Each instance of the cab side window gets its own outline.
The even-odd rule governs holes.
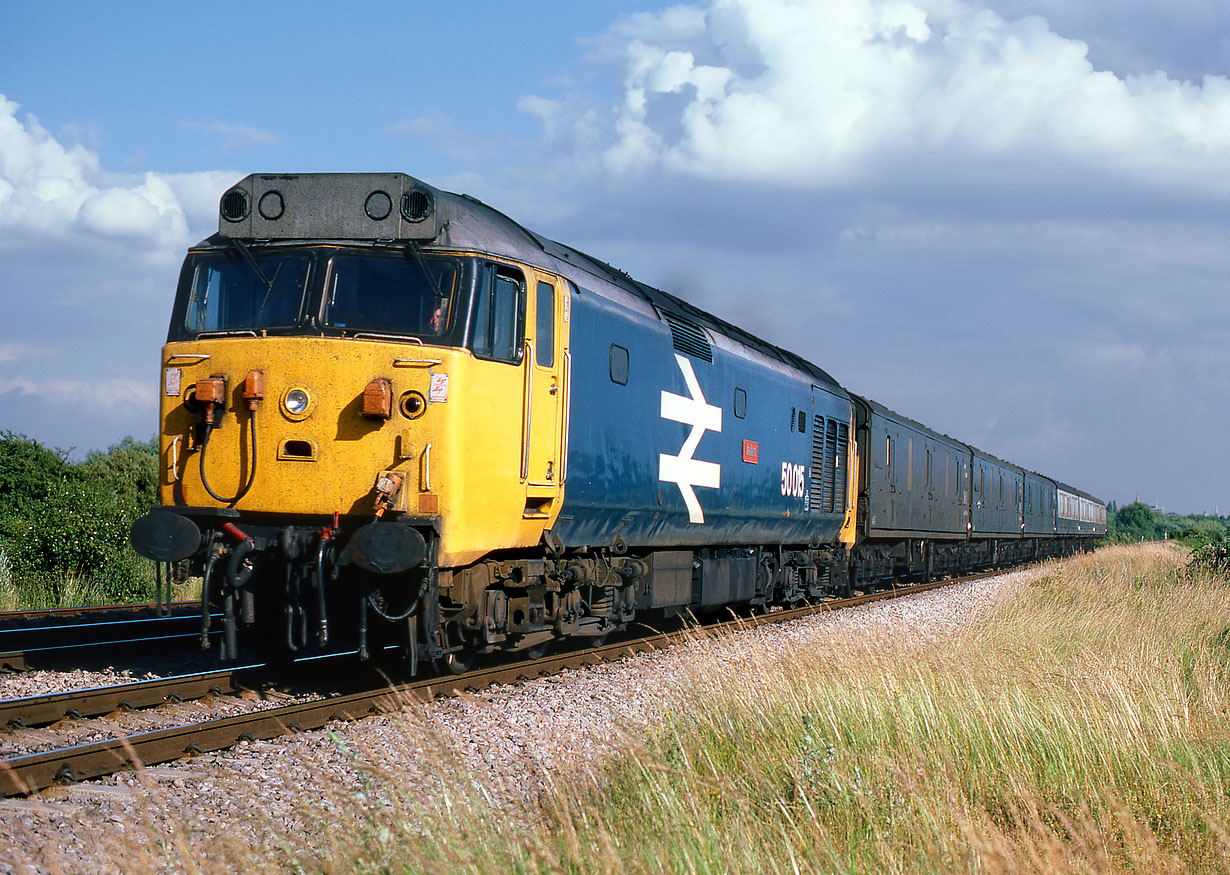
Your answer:
[[[536,307],[536,319],[535,352],[536,364],[541,367],[552,367],[554,363],[554,287],[548,283],[541,282],[537,283]]]
[[[525,281],[519,270],[488,263],[480,280],[476,295],[473,320],[472,349],[476,356],[516,364],[522,360],[524,345],[525,297]]]

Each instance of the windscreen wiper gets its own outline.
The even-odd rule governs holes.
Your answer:
[[[237,238],[228,237],[229,242],[237,249],[261,281],[266,286],[266,294],[259,309],[263,310],[267,304],[283,264],[279,262],[272,278],[267,277],[248,247]]]
[[[411,249],[415,257],[414,261],[430,284],[435,295],[437,306],[443,306],[445,297],[439,284],[438,278],[431,273],[427,268],[422,249],[415,240],[411,239],[409,241]]]

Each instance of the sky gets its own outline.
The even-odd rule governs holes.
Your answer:
[[[0,52],[0,427],[80,455],[156,431],[160,353],[183,251],[216,230],[219,194],[249,172],[398,171],[477,197],[546,235],[592,254],[817,363],[846,387],[952,436],[1120,504],[1139,499],[1179,513],[1230,512],[1230,84],[1230,5],[1203,0],[719,0],[671,5],[631,0],[483,0],[323,3],[5,3],[6,41]]]

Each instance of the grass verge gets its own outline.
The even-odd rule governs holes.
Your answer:
[[[738,676],[699,675],[694,685],[706,694],[685,705],[639,749],[616,758],[601,791],[558,788],[545,808],[546,830],[532,831],[495,826],[479,805],[452,807],[438,836],[404,836],[398,854],[382,859],[388,871],[747,872],[1218,872],[1230,870],[1230,586],[1224,577],[1186,568],[1184,552],[1149,545],[1106,548],[1091,556],[1055,564],[995,613],[949,640],[930,646],[879,646],[773,654]]]

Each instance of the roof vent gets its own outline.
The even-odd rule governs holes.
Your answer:
[[[250,207],[248,193],[242,189],[234,188],[225,193],[221,199],[220,210],[222,217],[229,222],[240,222],[248,216]]]
[[[711,346],[706,336],[700,327],[672,316],[665,316],[666,320],[670,326],[674,348],[684,354],[710,363],[713,361]]]
[[[433,201],[429,193],[421,190],[411,190],[402,195],[400,209],[404,220],[411,222],[421,222],[430,215],[433,209]]]

